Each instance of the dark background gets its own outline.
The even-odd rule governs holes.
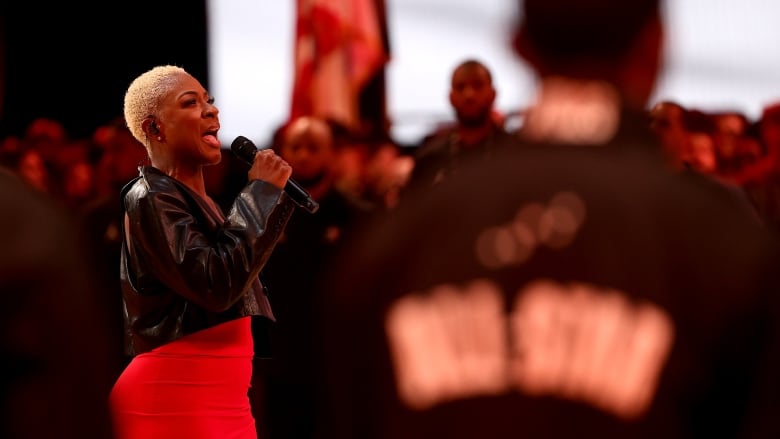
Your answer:
[[[61,121],[72,138],[88,138],[96,127],[122,114],[123,99],[126,88],[136,76],[158,64],[173,64],[181,66],[198,79],[208,89],[208,54],[206,0],[140,0],[132,2],[117,1],[95,2],[65,1],[4,1],[0,13],[0,137],[23,134],[26,125],[36,117],[45,116]]]

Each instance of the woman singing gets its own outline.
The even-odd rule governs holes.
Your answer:
[[[252,371],[253,345],[250,318],[275,319],[258,277],[295,208],[282,189],[291,175],[291,166],[269,149],[257,153],[248,175],[248,182],[225,214],[206,192],[203,167],[220,163],[222,150],[217,136],[220,126],[217,106],[199,81],[178,66],[157,66],[137,77],[127,89],[124,101],[124,117],[133,136],[145,146],[152,165],[140,167],[140,175],[122,190],[122,201],[125,209],[123,246],[121,254],[121,280],[125,313],[126,349],[132,359],[113,387],[110,399],[117,436],[121,439],[188,438],[257,438],[257,433],[248,395]]]

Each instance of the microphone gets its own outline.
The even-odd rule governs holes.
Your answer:
[[[284,189],[288,196],[299,206],[311,213],[315,213],[319,209],[319,205],[311,196],[307,191],[291,178],[289,178],[285,185]],[[231,150],[237,157],[249,164],[252,165],[254,157],[258,150],[252,141],[243,136],[239,136],[231,143]]]

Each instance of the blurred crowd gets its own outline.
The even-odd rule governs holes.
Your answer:
[[[772,103],[765,106],[757,119],[751,119],[739,111],[711,111],[687,107],[675,101],[666,100],[656,103],[650,110],[650,125],[659,137],[672,166],[678,169],[703,173],[743,191],[768,225],[776,228],[780,222],[780,208],[778,154],[780,150],[780,103]]]
[[[137,166],[146,158],[146,150],[131,136],[121,117],[96,128],[90,138],[72,138],[59,121],[41,116],[30,123],[21,137],[9,136],[1,141],[0,160],[3,165],[14,170],[31,186],[60,202],[75,213],[88,208],[90,204],[104,197],[113,197],[116,202],[119,187],[137,175]]]
[[[663,101],[658,103],[651,109],[652,125],[672,156],[679,165],[740,185],[763,180],[770,177],[780,141],[780,103],[766,106],[757,120],[752,120],[739,111],[707,111],[696,108],[688,108],[674,101]]]
[[[114,203],[118,202],[119,189],[138,174],[138,166],[148,164],[146,150],[132,136],[120,117],[98,126],[89,138],[72,138],[60,121],[41,116],[30,123],[22,136],[9,136],[0,140],[0,164],[16,172],[28,184],[51,197],[79,216],[86,215],[107,197]],[[335,123],[328,123],[338,153],[328,158],[327,166],[336,177],[336,184],[344,190],[373,203],[390,207],[395,202],[394,196],[411,169],[412,162],[405,150],[387,139],[370,139],[350,133]],[[220,199],[231,197],[229,191],[246,178],[244,164],[239,161],[226,148],[221,164],[207,169],[207,176],[211,191]],[[266,145],[277,149],[279,144]],[[276,137],[271,143],[281,140]],[[276,134],[280,134],[284,126]]]
[[[764,107],[759,117],[753,120],[738,110],[715,111],[686,106],[673,100],[656,102],[648,111],[648,123],[660,139],[671,166],[677,169],[703,173],[745,191],[761,215],[773,226],[780,223],[780,203],[775,188],[780,182],[780,166],[778,159],[780,148],[780,103],[772,103]],[[40,116],[30,123],[22,136],[9,136],[0,140],[0,164],[14,171],[32,187],[48,195],[84,220],[98,214],[103,206],[117,203],[119,189],[137,174],[138,166],[146,164],[146,151],[131,135],[120,116],[97,127],[89,138],[72,138],[60,121]],[[356,134],[331,121],[325,121],[336,153],[320,157],[310,153],[306,160],[327,161],[313,166],[327,168],[333,184],[341,191],[376,207],[388,209],[396,205],[419,157],[420,146],[456,126],[457,122],[444,122],[416,144],[402,145],[385,136],[378,138]],[[230,200],[245,178],[243,166],[227,149],[221,164],[206,170],[210,189],[221,200]],[[512,134],[522,126],[522,112],[513,112],[511,119],[492,109],[491,121]],[[285,124],[272,134],[269,147],[280,149],[284,130],[292,124]],[[92,230],[102,234],[106,230]]]

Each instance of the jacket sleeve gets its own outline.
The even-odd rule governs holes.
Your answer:
[[[280,189],[264,181],[256,180],[247,184],[239,194],[230,209],[225,222],[216,226],[216,231],[205,222],[196,204],[188,201],[181,191],[173,187],[162,189],[134,195],[131,191],[126,198],[129,223],[130,256],[135,267],[143,266],[133,284],[140,294],[153,294],[158,289],[171,290],[205,309],[216,312],[226,311],[244,295],[269,258],[294,209],[292,202]],[[136,186],[136,190],[143,191],[142,186]]]

